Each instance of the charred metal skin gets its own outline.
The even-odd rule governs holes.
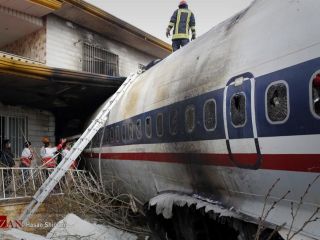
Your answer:
[[[290,194],[286,195],[268,215],[265,224],[271,227],[284,224],[280,233],[285,239],[291,225],[291,206],[297,207],[304,192],[309,189],[299,208],[299,212],[292,225],[292,231],[297,231],[320,205],[319,191],[320,181],[316,178],[320,172],[320,109],[319,105],[320,85],[317,81],[320,71],[320,44],[319,17],[320,1],[316,0],[295,1],[289,0],[256,0],[245,10],[215,27],[207,33],[171,55],[140,75],[118,103],[111,113],[106,127],[99,132],[91,144],[88,161],[100,172],[103,181],[108,181],[108,174],[116,174],[122,181],[124,187],[143,202],[147,203],[164,192],[171,191],[199,196],[220,202],[225,209],[233,209],[241,215],[231,217],[242,222],[258,223],[264,204],[268,208],[290,190]],[[310,223],[297,235],[298,239],[320,239],[319,223]],[[173,207],[181,214],[186,214],[186,205]],[[267,199],[266,195],[277,179],[280,179]]]

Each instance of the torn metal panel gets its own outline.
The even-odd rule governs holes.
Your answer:
[[[164,193],[152,198],[149,202],[149,207],[156,206],[156,212],[158,215],[162,214],[164,218],[168,219],[172,218],[172,209],[174,205],[177,206],[182,207],[186,205],[189,207],[192,205],[196,205],[196,209],[205,208],[205,212],[207,213],[211,211],[215,213],[220,215],[220,217],[227,217],[240,218],[240,214],[236,212],[234,208],[228,208],[223,207],[221,203],[217,201],[211,201],[213,200],[203,198],[198,195],[190,195],[192,196],[176,193]]]

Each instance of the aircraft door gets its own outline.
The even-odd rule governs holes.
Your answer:
[[[248,73],[232,78],[227,84],[224,91],[224,123],[227,147],[230,161],[236,166],[240,168],[255,169],[259,169],[261,164],[262,158],[259,145],[259,141],[257,136],[257,132],[255,112],[255,81],[254,77],[251,73]]]

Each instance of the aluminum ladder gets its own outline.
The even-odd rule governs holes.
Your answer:
[[[68,154],[64,157],[60,163],[50,175],[46,181],[42,185],[34,195],[32,200],[21,215],[20,219],[24,225],[28,220],[35,212],[65,174],[68,170],[73,162],[73,160],[77,158],[100,129],[104,126],[105,123],[108,119],[110,111],[117,102],[123,95],[127,90],[133,81],[139,76],[140,72],[136,72],[138,73],[130,74],[129,76],[120,87],[116,92],[105,104],[99,113],[89,126],[73,146],[70,150]]]

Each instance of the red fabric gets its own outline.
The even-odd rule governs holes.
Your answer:
[[[24,166],[29,167],[30,167],[31,163],[31,159],[27,158],[21,158],[21,161]]]
[[[61,150],[63,147],[62,143],[61,145],[60,143],[57,147],[57,150]]]
[[[56,166],[56,159],[53,159],[49,157],[44,158],[42,160],[42,164],[43,162],[44,167],[49,168],[55,168]]]
[[[315,87],[320,87],[320,74],[319,74],[314,78],[313,83]]]
[[[74,161],[73,162],[70,167],[70,169],[77,169],[77,164],[76,160]]]

